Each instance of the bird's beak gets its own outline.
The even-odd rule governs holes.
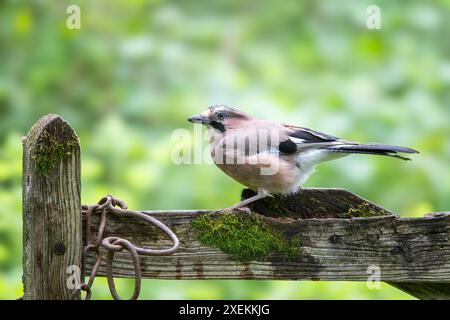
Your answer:
[[[197,115],[193,116],[189,118],[188,119],[189,122],[196,123],[206,124],[208,123],[208,119],[200,115]]]

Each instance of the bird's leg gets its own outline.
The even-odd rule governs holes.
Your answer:
[[[246,206],[251,203],[258,200],[266,197],[270,195],[261,189],[258,189],[258,193],[256,195],[244,200],[243,200],[229,208],[223,209],[223,211],[230,212],[237,210],[243,211],[247,213],[250,213],[250,209]]]

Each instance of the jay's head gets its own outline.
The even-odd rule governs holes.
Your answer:
[[[216,106],[212,106],[207,109],[200,114],[191,117],[187,120],[194,123],[200,123],[213,128],[223,133],[228,129],[240,128],[241,126],[245,126],[244,122],[253,119],[251,116],[239,110],[223,105]]]

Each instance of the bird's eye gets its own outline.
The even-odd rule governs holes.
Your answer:
[[[216,118],[219,120],[224,120],[226,116],[224,112],[219,112],[216,114]]]

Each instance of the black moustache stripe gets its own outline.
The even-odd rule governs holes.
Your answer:
[[[225,128],[223,124],[219,122],[215,121],[211,121],[210,124],[213,128],[218,130],[223,133],[224,131],[225,133]]]

